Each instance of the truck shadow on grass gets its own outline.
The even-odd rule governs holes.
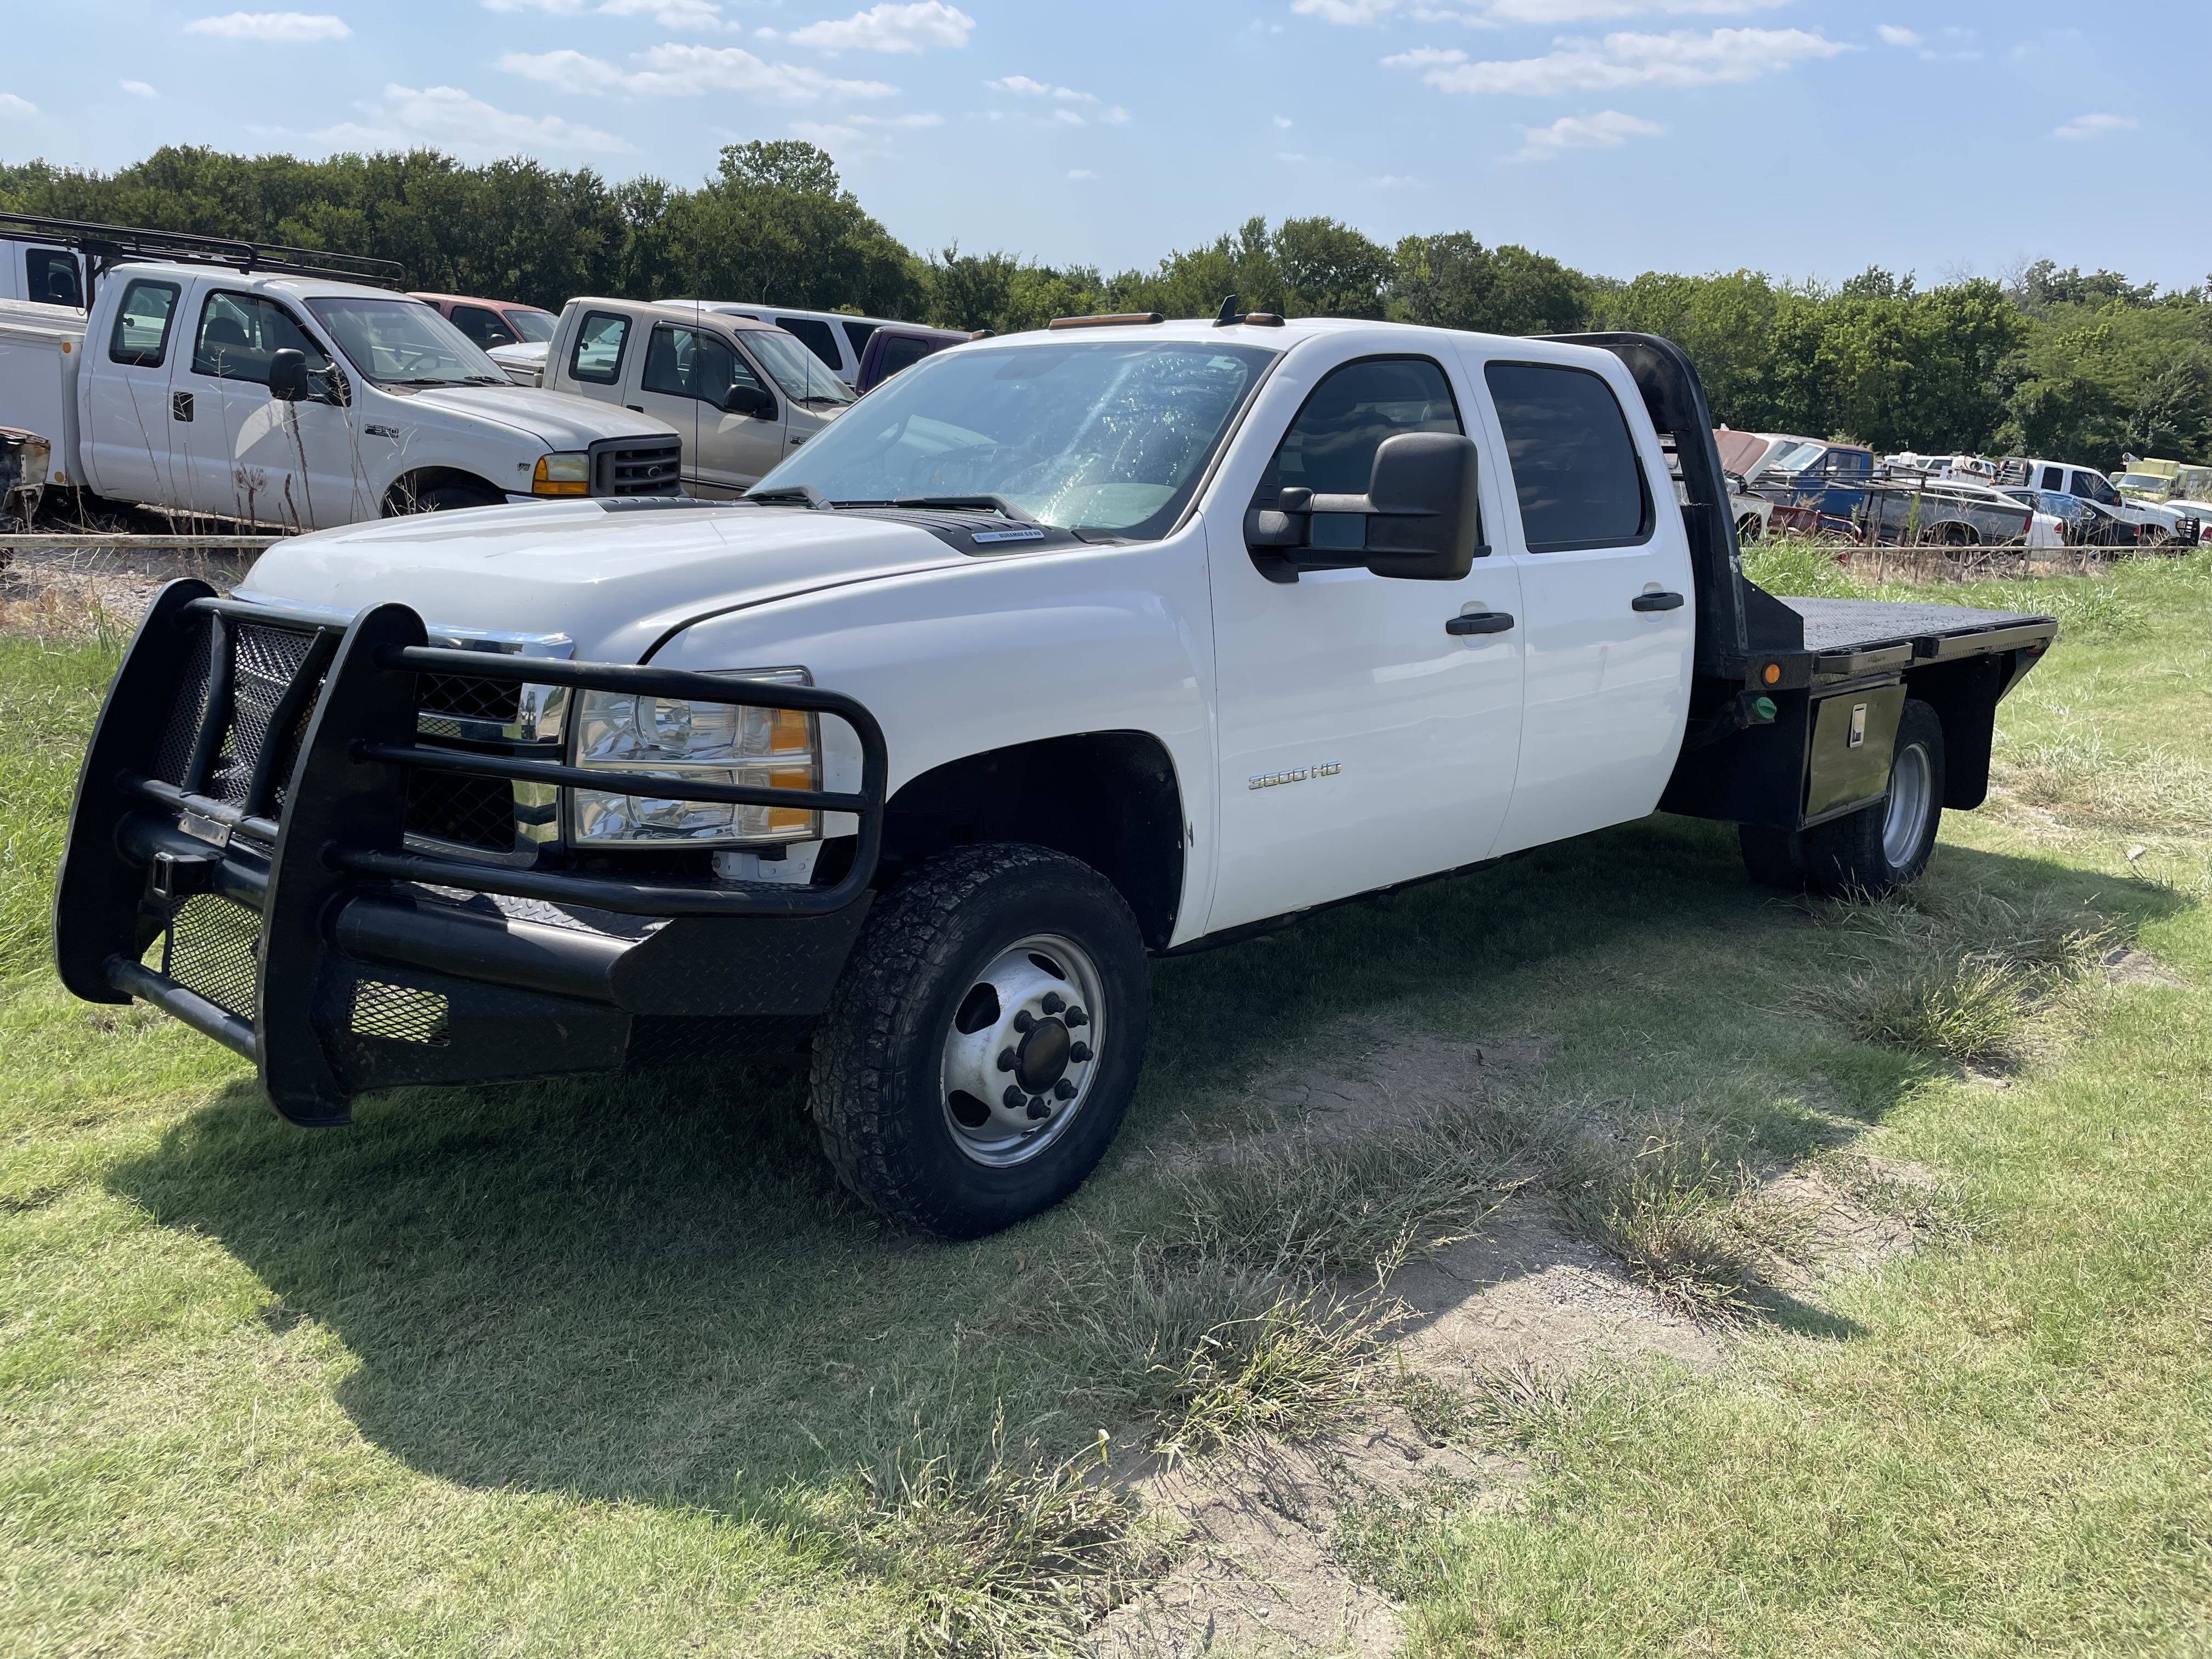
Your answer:
[[[954,1246],[901,1237],[841,1192],[817,1150],[798,1073],[708,1071],[396,1094],[365,1101],[351,1130],[303,1133],[272,1121],[248,1085],[231,1085],[109,1182],[168,1226],[201,1231],[253,1270],[272,1295],[260,1316],[276,1331],[313,1321],[356,1358],[336,1396],[367,1437],[420,1470],[453,1481],[745,1511],[759,1492],[820,1486],[911,1449],[980,1458],[1002,1419],[1007,1441],[1059,1455],[1162,1403],[1160,1382],[1208,1322],[1205,1285],[1172,1308],[1159,1290],[1160,1253],[1188,1246],[1246,1300],[1267,1282],[1265,1227],[1239,1224],[1209,1256],[1192,1231],[1191,1194],[1221,1190],[1208,1139],[1270,1131],[1249,1083],[1352,1016],[1401,1022],[1456,1042],[1535,1033],[1545,1058],[1498,1102],[1563,1101],[1626,1133],[1644,1121],[1686,1126],[1727,1156],[1778,1168],[1846,1143],[1948,1060],[1875,1040],[1807,998],[1845,982],[1851,927],[1744,884],[1730,836],[1702,823],[1659,819],[1310,920],[1283,937],[1158,965],[1152,1065],[1117,1152],[1070,1204],[998,1237]],[[1929,890],[2004,905],[2069,908],[2124,933],[2162,904],[2156,890],[2028,860],[1945,847]],[[1846,1339],[1850,1329],[1808,1302],[1776,1297],[1766,1316],[1807,1334]],[[1970,947],[1964,936],[1921,945],[1932,970]],[[1587,1267],[1589,1241],[1560,1235],[1555,1256]],[[1537,1275],[1559,1264],[1537,1249],[1505,1271]],[[1498,1182],[1517,1182],[1515,1149],[1499,1148]]]

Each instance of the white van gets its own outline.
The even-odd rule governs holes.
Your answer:
[[[861,356],[871,337],[878,327],[902,325],[889,319],[772,307],[757,303],[679,298],[660,302],[762,322],[778,327],[796,337],[849,386],[858,387]]]
[[[793,336],[775,325],[684,303],[637,301],[589,297],[570,300],[546,349],[544,389],[619,404],[675,427],[682,440],[682,481],[687,494],[729,500],[744,492],[854,402],[856,393]]]

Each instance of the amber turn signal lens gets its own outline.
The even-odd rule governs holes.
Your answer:
[[[1769,663],[1763,668],[1760,677],[1764,684],[1771,686],[1778,684],[1781,677],[1781,671],[1778,664]]]

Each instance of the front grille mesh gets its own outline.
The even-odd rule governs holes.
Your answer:
[[[512,786],[503,780],[416,770],[410,780],[405,823],[409,833],[485,852],[508,853],[514,849],[514,804]]]
[[[355,1035],[434,1047],[447,1045],[449,1001],[441,994],[376,980],[357,980],[353,989],[349,1030]]]
[[[423,714],[482,721],[505,726],[518,720],[520,687],[514,684],[486,679],[442,674],[424,674],[418,678],[417,707]]]
[[[252,910],[218,896],[201,894],[188,900],[177,912],[165,937],[163,973],[234,1017],[250,1021],[256,1018],[258,917]]]
[[[189,650],[184,678],[171,711],[155,759],[155,775],[171,784],[182,784],[205,705],[209,678],[210,629],[203,625],[195,630]]]
[[[303,667],[314,640],[307,633],[247,625],[236,629],[233,651],[233,709],[230,731],[209,792],[227,802],[243,805],[256,763],[272,736],[269,728],[277,705]],[[282,747],[276,761],[276,804],[281,807],[284,787],[305,724],[305,707],[294,729],[274,736]]]

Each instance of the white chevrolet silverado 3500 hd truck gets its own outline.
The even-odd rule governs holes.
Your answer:
[[[679,434],[658,417],[582,398],[518,387],[450,322],[426,303],[297,263],[306,251],[0,215],[0,226],[44,226],[82,247],[94,276],[88,309],[0,301],[0,424],[38,432],[51,442],[50,481],[117,501],[298,532],[403,514],[547,498],[678,494]],[[350,263],[398,281],[400,267],[363,259]]]
[[[56,904],[61,975],[88,1000],[146,1000],[252,1060],[274,1109],[295,1124],[338,1124],[364,1091],[703,1060],[812,1036],[811,1109],[830,1157],[851,1188],[905,1224],[958,1237],[1008,1225],[1076,1188],[1116,1134],[1146,1045],[1148,956],[1227,940],[1308,910],[1668,809],[1738,823],[1754,876],[1832,892],[1884,892],[1923,871],[1942,811],[1984,799],[1996,704],[2051,644],[2051,619],[1948,607],[1772,599],[1742,579],[1705,398],[1686,358],[1650,336],[1530,340],[1358,322],[1237,317],[1216,323],[1088,319],[939,353],[870,395],[737,502],[589,502],[369,525],[280,545],[231,598],[186,580],[163,590],[121,666],[86,758]]]

